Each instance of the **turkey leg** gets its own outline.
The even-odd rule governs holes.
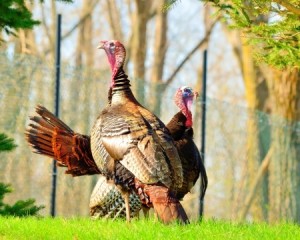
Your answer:
[[[124,194],[123,192],[123,197],[125,202],[126,216],[126,220],[129,224],[130,222],[130,212],[129,197],[130,192],[129,194],[129,192],[125,192]]]

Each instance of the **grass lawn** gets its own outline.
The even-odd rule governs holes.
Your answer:
[[[92,220],[88,218],[34,218],[32,217],[28,218],[0,217],[0,239],[52,239],[109,239],[114,240],[123,239],[138,240],[177,239],[184,240],[189,239],[193,240],[198,239],[220,239],[224,240],[233,239],[258,239],[256,240],[271,239],[285,240],[292,239],[300,239],[300,229],[299,225],[284,223],[274,225],[260,224],[240,224],[222,221],[205,220],[201,223],[194,222],[185,226],[174,224],[166,226],[154,220],[133,220],[131,224],[128,224],[124,221],[120,220],[116,221],[106,220]]]

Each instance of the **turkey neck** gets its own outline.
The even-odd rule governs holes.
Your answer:
[[[180,140],[183,136],[186,131],[187,130],[192,128],[186,127],[186,124],[187,118],[181,111],[174,115],[174,116],[167,125],[167,127],[171,134],[172,138],[176,141]]]
[[[116,97],[121,98],[119,97],[124,98],[122,97],[128,98],[136,103],[138,103],[133,94],[130,87],[130,81],[124,71],[123,68],[120,68],[115,76],[113,77],[112,82],[112,100],[113,102],[117,100]]]
[[[176,105],[179,107],[180,111],[176,114],[174,116],[167,125],[167,127],[172,136],[172,138],[176,141],[181,140],[184,136],[188,136],[193,137],[193,129],[192,127],[193,123],[192,118],[192,114],[189,108],[190,108],[191,103],[190,105],[188,101],[185,97],[183,100],[182,96],[177,96],[176,94],[175,101]]]
[[[186,108],[187,109],[183,109],[182,112],[183,114],[186,118],[185,124],[186,128],[191,128],[193,124],[192,118],[192,114],[190,110]]]

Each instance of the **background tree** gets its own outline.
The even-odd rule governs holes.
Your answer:
[[[188,85],[200,89],[202,72],[202,48],[208,48],[208,80],[206,164],[209,176],[209,184],[204,209],[205,217],[260,220],[269,218],[269,184],[268,169],[276,153],[279,157],[286,149],[297,150],[298,127],[290,125],[285,118],[272,117],[264,113],[274,113],[270,80],[276,65],[267,64],[265,51],[270,51],[263,42],[264,38],[258,37],[242,27],[231,27],[237,23],[226,10],[239,12],[239,1],[227,1],[229,6],[222,9],[201,1],[180,1],[169,11],[162,11],[165,1],[154,1],[145,5],[145,1],[125,0],[91,0],[70,4],[63,4],[58,1],[24,1],[27,8],[41,23],[32,29],[15,31],[18,37],[4,35],[6,42],[2,44],[0,55],[0,82],[2,87],[0,91],[0,108],[3,113],[0,123],[4,131],[14,138],[20,147],[8,154],[2,153],[0,164],[0,181],[11,182],[16,190],[7,196],[8,201],[21,198],[34,197],[39,204],[47,205],[42,214],[48,214],[50,194],[52,164],[51,159],[33,154],[24,139],[23,132],[35,105],[39,103],[53,110],[54,80],[54,61],[56,14],[62,12],[62,36],[61,109],[60,117],[76,131],[87,134],[99,112],[106,105],[110,72],[104,52],[95,49],[101,39],[120,39],[127,48],[126,71],[132,81],[132,86],[139,101],[158,115],[165,123],[178,110],[173,102],[173,94],[179,86]],[[90,176],[75,178],[65,175],[63,169],[59,169],[58,177],[57,214],[63,216],[88,215],[88,200],[96,178]],[[245,12],[250,16],[251,26],[261,27],[261,24],[274,23],[277,18],[273,13],[252,14],[250,3]],[[197,186],[182,202],[191,218],[197,218],[198,192]],[[289,129],[294,136],[288,141],[278,142],[276,149],[273,141],[275,125],[279,129]],[[201,101],[195,103],[194,125],[196,143],[200,143],[200,117]],[[284,67],[276,67],[279,73],[284,72]],[[252,39],[261,41],[257,45]],[[264,54],[259,56],[262,48]],[[263,181],[264,189],[260,188]],[[284,39],[284,35],[277,34]]]
[[[7,34],[13,34],[15,35],[17,30],[22,29],[31,29],[35,26],[41,23],[39,21],[32,18],[32,13],[29,8],[25,5],[30,1],[22,0],[7,0],[5,1],[1,1],[0,6],[0,30],[5,32]],[[57,0],[59,1],[66,2],[70,3],[73,0]],[[41,3],[44,0],[40,0]]]
[[[295,144],[295,134],[292,129],[299,117],[300,84],[299,71],[300,62],[299,27],[300,5],[299,1],[210,1],[206,2],[211,2],[213,6],[218,8],[226,21],[230,26],[240,30],[242,68],[246,89],[246,97],[249,107],[262,110],[264,105],[259,102],[266,101],[266,97],[270,97],[270,112],[287,120],[291,124],[288,132],[276,127],[272,127],[272,145],[274,149],[269,168],[269,182],[264,178],[265,185],[261,188],[262,198],[256,205],[264,212],[269,205],[269,213],[267,217],[271,222],[281,218],[299,221],[299,202],[300,190],[294,187],[300,183],[296,173],[294,173],[299,165],[300,161],[297,157],[299,151]],[[249,122],[250,145],[248,149],[255,155],[261,147],[260,136],[253,137],[252,132],[257,132],[257,121]],[[253,169],[258,168],[252,164],[258,161],[250,161],[249,173],[254,173]],[[262,97],[260,84],[267,90],[268,94]],[[251,160],[261,159],[267,152],[256,155]],[[248,179],[255,179],[251,174]],[[282,202],[288,203],[283,207]],[[246,211],[242,211],[244,218]],[[254,58],[258,62],[252,62]],[[259,219],[263,218],[262,213]],[[260,80],[262,75],[263,81]],[[286,207],[293,206],[293,208]]]
[[[1,1],[0,6],[0,30],[3,31],[8,34],[15,34],[15,31],[19,29],[30,29],[34,26],[40,23],[39,21],[35,20],[32,18],[32,14],[27,8],[24,0],[9,0],[5,1]]]
[[[9,151],[13,150],[13,149],[18,146],[14,143],[13,139],[7,137],[4,133],[0,133],[0,151]]]

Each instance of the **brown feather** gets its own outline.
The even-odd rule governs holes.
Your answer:
[[[105,167],[110,155],[116,160],[122,159],[122,164],[140,180],[146,183],[150,183],[161,182],[167,186],[175,184],[180,185],[182,180],[182,175],[179,174],[183,171],[178,171],[178,176],[177,178],[170,174],[170,158],[179,158],[177,151],[174,146],[171,138],[164,137],[169,133],[160,130],[163,125],[156,117],[147,110],[140,111],[135,102],[117,95],[117,99],[123,99],[124,103],[111,106],[103,110],[95,125],[92,130],[91,139],[91,144],[93,151],[93,155],[100,170],[106,171]],[[108,153],[105,158],[104,153]],[[172,153],[168,148],[172,149]],[[151,114],[152,119],[149,118]],[[115,94],[112,99],[114,100]]]
[[[109,218],[114,218],[118,217],[125,218],[126,213],[125,210],[125,203],[118,188],[113,184],[106,181],[106,179],[104,176],[100,176],[95,187],[94,188],[90,200],[90,215],[94,218],[98,218],[102,217]],[[132,217],[137,216],[141,208],[141,202],[137,194],[132,191],[129,197],[130,199],[130,216]]]
[[[44,107],[38,105],[36,108],[37,115],[30,118],[34,123],[29,124],[29,128],[26,130],[25,134],[27,142],[34,148],[37,153],[46,155],[55,158],[58,166],[67,167],[66,173],[75,176],[97,174],[101,173],[100,172],[93,159],[90,147],[90,138],[91,137],[75,133],[64,123],[50,112]]]
[[[185,223],[183,224],[189,223],[189,221],[185,211],[179,201],[176,197],[170,190],[170,189],[162,185],[157,184],[153,185],[143,184],[137,180],[135,182],[137,191],[143,204],[149,207],[153,207],[159,218],[162,222],[166,224],[171,223],[175,221],[179,221],[179,223]]]
[[[208,182],[206,171],[199,152],[193,140],[193,128],[188,128],[185,126],[186,116],[181,112],[177,112],[167,125],[167,126],[175,142],[176,147],[180,156],[182,165],[183,173],[183,183],[181,187],[176,190],[176,195],[178,199],[182,199],[191,189],[195,184],[200,174],[201,180],[202,190],[200,198],[203,200],[206,190]]]

